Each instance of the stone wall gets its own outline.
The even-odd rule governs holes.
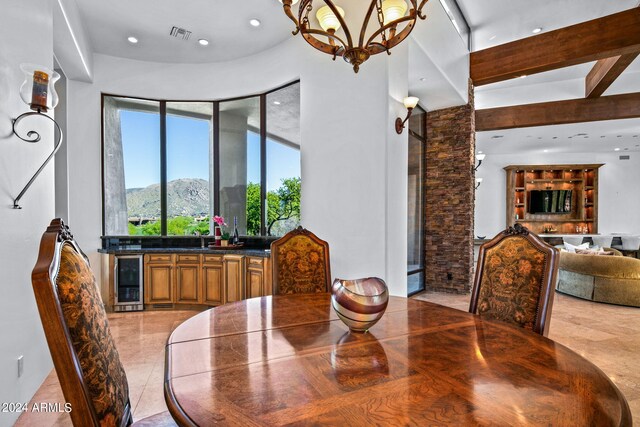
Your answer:
[[[427,133],[425,191],[425,289],[458,293],[467,293],[471,290],[473,275],[473,247],[475,180],[475,124],[473,94],[473,89],[470,85],[469,104],[430,112],[427,115]]]

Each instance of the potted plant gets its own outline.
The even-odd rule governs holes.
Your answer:
[[[215,215],[213,219],[216,225],[214,227],[214,232],[215,246],[221,246],[222,244],[222,227],[227,225],[224,221],[224,217],[219,216]]]
[[[222,235],[221,246],[228,246],[230,237],[230,235],[229,233],[225,231]]]

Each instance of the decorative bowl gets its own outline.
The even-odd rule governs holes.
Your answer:
[[[385,311],[388,303],[389,295],[387,285],[382,279],[373,277],[351,280],[335,279],[333,283],[331,291],[332,295],[332,305],[337,315],[349,328],[352,332],[365,332],[370,328],[381,318]]]

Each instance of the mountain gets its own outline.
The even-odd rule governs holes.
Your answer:
[[[190,179],[186,178],[171,181],[167,183],[167,203],[168,217],[179,216],[200,216],[208,215],[209,207],[209,181],[201,179]],[[129,217],[156,218],[160,217],[160,184],[153,184],[144,188],[132,188],[126,190],[126,197]]]

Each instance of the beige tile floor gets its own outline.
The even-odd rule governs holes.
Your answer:
[[[556,293],[549,337],[567,346],[593,362],[612,378],[628,400],[634,419],[640,420],[640,344],[640,308],[629,308],[589,302]],[[110,326],[129,380],[130,396],[135,420],[167,410],[163,396],[164,345],[171,331],[180,323],[197,312],[191,311],[151,312],[116,314],[110,315]],[[19,419],[15,426],[71,426],[68,414],[53,414],[24,413]],[[51,372],[28,405],[37,402],[65,402],[55,372]],[[464,310],[468,309],[469,295],[459,295],[436,293],[426,293],[415,297]]]

